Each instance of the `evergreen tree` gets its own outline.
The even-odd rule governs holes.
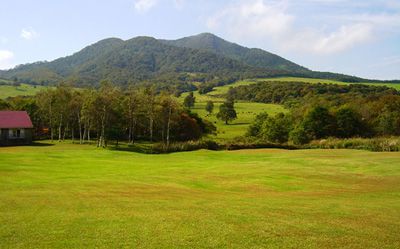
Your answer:
[[[194,107],[195,102],[195,98],[193,94],[193,92],[191,92],[185,97],[184,102],[184,106],[190,109],[190,108]]]

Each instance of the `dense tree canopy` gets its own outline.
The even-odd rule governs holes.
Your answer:
[[[257,116],[254,122],[249,128],[248,135],[272,142],[281,143],[290,141],[296,144],[307,144],[310,140],[331,137],[346,138],[396,135],[400,135],[400,95],[397,90],[386,87],[380,87],[361,85],[337,85],[273,82],[269,83],[265,82],[258,84],[234,88],[229,91],[230,95],[238,99],[269,103],[278,103],[286,105],[291,112],[285,115],[280,114],[275,117],[270,117],[266,114],[261,114]]]
[[[156,141],[161,141],[168,145],[172,141],[196,140],[205,134],[214,132],[215,128],[212,124],[187,111],[170,92],[157,93],[154,88],[145,87],[133,88],[123,91],[108,81],[102,81],[99,89],[81,89],[77,90],[65,85],[47,89],[32,97],[19,97],[11,98],[7,101],[0,101],[0,109],[25,110],[30,114],[36,130],[35,135],[41,137],[47,137],[53,140],[57,137],[59,141],[69,138],[75,140],[79,138],[80,143],[87,141],[95,140],[99,146],[107,146],[107,140],[125,140],[132,143],[137,139]]]

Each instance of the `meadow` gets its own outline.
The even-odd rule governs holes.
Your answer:
[[[230,87],[235,87],[244,84],[251,84],[251,81],[240,81],[233,84],[219,87],[215,87],[213,91],[202,95],[197,92],[193,92],[196,99],[195,106],[191,109],[201,117],[213,123],[217,128],[217,134],[211,137],[219,141],[228,139],[232,139],[236,137],[245,135],[248,127],[259,113],[266,112],[272,115],[274,115],[280,112],[287,112],[287,109],[280,105],[239,101],[235,102],[235,109],[237,113],[237,119],[231,122],[227,125],[222,121],[217,119],[216,115],[219,110],[219,106],[226,100],[220,96],[226,94]],[[207,101],[212,101],[214,104],[214,110],[212,114],[208,114],[205,109]],[[184,93],[178,100],[183,103],[184,97],[186,97],[188,93]]]
[[[0,248],[243,248],[400,248],[400,153],[377,153],[354,150],[302,150],[292,151],[272,149],[229,151],[201,151],[156,155],[149,155],[96,148],[88,145],[57,144],[42,143],[35,146],[0,148]]]
[[[328,84],[337,84],[341,85],[358,84],[362,84],[374,86],[384,86],[396,89],[396,90],[400,90],[400,84],[391,83],[371,82],[351,83],[338,81],[334,80],[322,79],[300,78],[302,77],[283,77],[279,78],[272,78],[262,79],[252,80],[248,81],[248,80],[240,84],[251,84],[252,82],[263,81],[273,81],[294,82],[299,82],[315,84],[317,83]]]
[[[26,84],[21,84],[20,86],[8,85],[1,85],[0,83],[0,99],[5,99],[9,97],[24,96],[29,96],[34,95],[40,91],[46,88],[45,86],[34,86]]]

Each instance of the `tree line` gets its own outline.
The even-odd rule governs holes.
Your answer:
[[[267,103],[278,103],[283,104],[289,109],[288,113],[281,113],[275,116],[270,116],[265,113],[258,115],[248,131],[248,135],[267,141],[277,143],[291,142],[295,144],[304,144],[311,141],[331,137],[344,138],[359,137],[400,136],[400,93],[393,88],[362,85],[337,85],[317,84],[273,82],[246,86],[230,89],[229,94],[241,99]]]
[[[67,138],[83,143],[90,141],[96,141],[97,146],[106,147],[109,140],[123,140],[133,143],[138,139],[164,143],[168,146],[173,141],[180,141],[197,140],[206,134],[214,132],[216,128],[209,122],[202,119],[180,104],[172,91],[158,91],[153,87],[133,87],[123,91],[109,82],[103,81],[98,89],[75,89],[69,86],[63,85],[53,88],[46,89],[31,97],[20,97],[10,98],[6,101],[0,101],[0,110],[27,110],[34,124],[36,137],[61,141]]]

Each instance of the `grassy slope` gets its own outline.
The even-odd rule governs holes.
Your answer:
[[[400,248],[400,153],[376,153],[352,150],[323,150],[289,151],[279,150],[201,151],[160,155],[147,155],[98,149],[90,146],[68,145],[61,144],[56,146],[0,148],[0,248],[217,248]]]
[[[292,81],[308,83],[315,83],[334,84],[346,84],[344,85],[351,84],[363,84],[375,86],[385,86],[394,88],[398,90],[400,90],[400,84],[382,83],[349,83],[332,80],[322,79],[298,78],[300,77],[283,77],[281,78],[274,78],[262,79],[258,79],[258,81],[288,81],[288,82]],[[249,84],[256,81],[246,81],[248,85]]]
[[[212,122],[216,125],[218,133],[216,137],[217,140],[230,139],[235,137],[244,135],[249,125],[254,119],[256,115],[262,112],[267,112],[273,115],[279,112],[287,112],[282,106],[274,104],[269,104],[245,102],[239,102],[235,103],[235,107],[237,114],[238,118],[229,124],[227,126],[224,122],[217,119],[216,115],[218,112],[220,104],[224,102],[223,98],[218,97],[218,95],[226,93],[231,86],[237,86],[244,83],[242,82],[237,82],[237,83],[227,86],[218,87],[213,91],[207,94],[203,95],[198,94],[198,92],[194,93],[196,100],[195,106],[191,111],[198,113],[201,117],[206,119]],[[209,116],[205,110],[205,105],[208,100],[214,101],[214,113]],[[187,93],[181,96],[180,101],[182,102]]]
[[[17,86],[7,85],[0,85],[0,99],[4,99],[8,97],[13,97],[22,95],[23,96],[34,95],[46,87],[42,86],[38,86],[34,87],[35,86],[25,84],[21,84],[21,86],[15,87]]]

